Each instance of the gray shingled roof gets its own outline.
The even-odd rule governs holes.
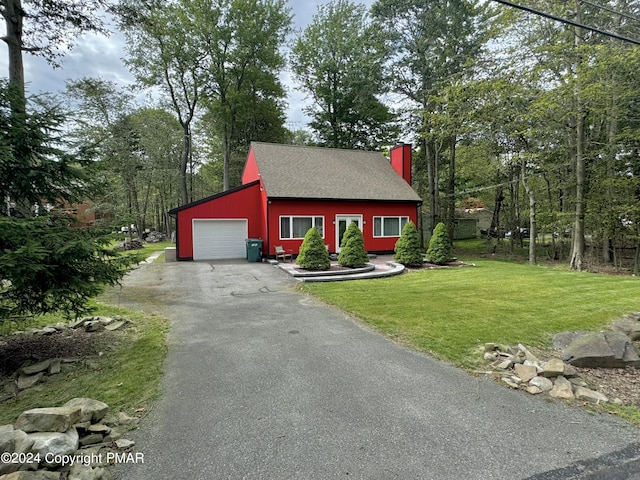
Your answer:
[[[272,144],[253,141],[251,145],[268,198],[288,198],[366,200],[410,201],[421,202],[420,198],[410,186],[392,168],[389,161],[381,153],[351,150]]]

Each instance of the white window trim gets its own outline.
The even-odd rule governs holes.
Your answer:
[[[373,216],[373,238],[395,238],[400,237],[402,232],[403,226],[403,219],[406,219],[405,225],[410,220],[409,216]],[[385,219],[399,219],[399,224],[400,230],[397,235],[384,235],[384,223]],[[375,225],[376,219],[381,219],[381,235],[375,235]]]
[[[305,237],[282,237],[282,218],[289,218],[289,224],[290,232],[293,232],[293,218],[311,218],[312,228],[316,226],[315,218],[322,218],[322,222],[323,226],[322,231],[322,237],[324,240],[326,227],[325,217],[322,215],[280,215],[278,224],[279,228],[279,240],[303,240]]]

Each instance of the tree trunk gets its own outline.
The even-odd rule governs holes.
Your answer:
[[[576,132],[576,137],[577,141],[576,146],[576,195],[575,220],[573,236],[572,253],[570,265],[571,269],[581,271],[583,267],[584,260],[585,240],[584,236],[585,206],[584,189],[586,177],[585,171],[584,152],[584,127],[585,121],[583,113],[579,110],[577,119]]]
[[[636,244],[635,256],[634,261],[633,274],[637,276],[638,275],[640,274],[640,237],[638,237]]]
[[[189,203],[189,200],[187,184],[187,168],[190,156],[191,144],[190,124],[182,122],[183,132],[183,144],[180,167],[180,184],[182,205]]]
[[[585,215],[585,197],[584,193],[586,177],[584,156],[585,146],[585,115],[582,103],[579,81],[581,59],[579,49],[583,42],[581,37],[582,31],[579,27],[575,27],[575,45],[578,56],[576,67],[576,86],[575,90],[576,94],[576,191],[575,222],[573,236],[572,253],[570,263],[570,269],[580,271],[583,269],[585,244],[584,231]],[[576,17],[580,22],[580,16],[576,3]]]
[[[529,218],[530,218],[529,225],[530,236],[529,247],[529,264],[535,265],[537,263],[536,248],[537,229],[536,214],[536,201],[534,192],[527,180],[526,175],[526,159],[523,159],[521,167],[522,169],[521,173],[522,183],[528,196],[529,200],[530,213]]]
[[[230,172],[231,150],[231,141],[229,135],[225,134],[223,140],[223,191],[226,191],[230,189]]]
[[[607,130],[608,151],[606,167],[606,178],[610,179],[614,177],[614,168],[617,151],[617,147],[616,140],[618,127],[617,116],[616,99],[609,97],[609,116]],[[602,250],[602,258],[605,263],[610,263],[612,259],[612,250],[613,246],[611,236],[611,230],[603,227]],[[605,192],[606,198],[605,210],[613,204],[614,193],[614,187],[609,184],[606,188]]]
[[[455,185],[456,163],[456,145],[457,139],[455,135],[450,139],[449,152],[449,171],[447,187],[447,220],[446,218],[447,225],[447,229],[450,241],[453,241],[454,235],[455,213]]]
[[[438,186],[439,174],[438,169],[439,163],[437,146],[433,145],[427,140],[425,144],[427,148],[426,157],[427,163],[428,185],[428,198],[429,204],[430,226],[431,233],[440,220],[439,212],[438,191]]]
[[[490,236],[492,231],[499,239],[500,233],[500,213],[504,199],[503,186],[499,185],[496,190],[494,205],[495,205],[490,228]]]
[[[6,26],[6,33],[4,40],[8,47],[8,59],[9,83],[14,88],[15,98],[11,99],[12,113],[24,113],[26,110],[25,87],[24,71],[22,49],[23,18],[25,13],[21,4],[21,0],[7,0],[5,3],[5,10],[3,14]]]

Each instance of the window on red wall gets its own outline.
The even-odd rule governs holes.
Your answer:
[[[280,239],[303,239],[305,235],[310,228],[315,227],[319,232],[324,239],[324,231],[323,227],[324,223],[324,217],[318,216],[280,216]]]
[[[401,236],[403,227],[408,223],[410,217],[402,216],[394,216],[390,217],[373,217],[374,225],[374,230],[373,237],[397,237]]]

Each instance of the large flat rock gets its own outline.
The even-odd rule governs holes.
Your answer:
[[[565,361],[575,366],[593,368],[622,368],[628,366],[640,366],[640,358],[631,340],[623,333],[616,331],[608,331],[606,332],[580,332],[563,350]]]
[[[80,420],[81,410],[80,406],[66,406],[60,407],[37,408],[28,410],[24,412],[19,416],[14,425],[15,429],[18,429],[28,433],[35,432],[66,432],[74,424]]]

